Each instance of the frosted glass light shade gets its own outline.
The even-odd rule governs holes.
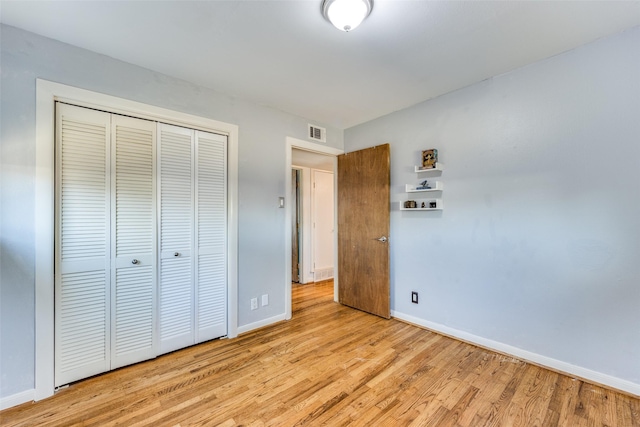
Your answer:
[[[373,0],[324,0],[322,7],[324,16],[337,28],[342,31],[348,32],[356,28],[370,13],[373,5]]]

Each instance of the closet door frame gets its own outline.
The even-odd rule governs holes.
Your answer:
[[[35,233],[35,292],[36,296],[35,343],[35,386],[33,400],[41,400],[54,394],[54,285],[55,197],[55,101],[59,102],[186,127],[228,136],[227,166],[227,255],[227,338],[237,337],[237,259],[238,235],[238,126],[197,116],[48,81],[36,79],[36,138]]]

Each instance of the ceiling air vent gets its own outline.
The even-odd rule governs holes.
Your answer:
[[[321,142],[326,142],[326,130],[327,129],[316,126],[309,124],[308,126],[309,130],[308,135],[309,139],[310,139]]]

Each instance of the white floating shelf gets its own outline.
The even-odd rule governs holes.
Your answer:
[[[415,166],[415,172],[418,173],[433,173],[437,172],[441,173],[444,169],[444,164],[438,162],[437,164],[436,162],[435,168],[427,169],[420,169],[420,166]]]
[[[434,199],[436,200],[421,200],[417,201],[419,207],[423,201],[427,207],[430,201],[436,201],[436,207],[434,208],[425,207],[425,208],[420,207],[412,208],[404,208],[404,200],[399,202],[399,207],[401,211],[439,211],[443,210],[443,204],[441,199]]]
[[[443,191],[443,184],[440,180],[435,182],[435,187],[430,189],[416,189],[416,185],[412,185],[408,184],[405,185],[405,192],[408,193],[417,193],[426,192],[424,193],[432,192]]]

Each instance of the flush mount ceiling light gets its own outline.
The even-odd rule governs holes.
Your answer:
[[[373,0],[323,0],[322,7],[323,16],[327,19],[337,28],[342,31],[348,32],[356,28],[371,12],[373,5]]]

